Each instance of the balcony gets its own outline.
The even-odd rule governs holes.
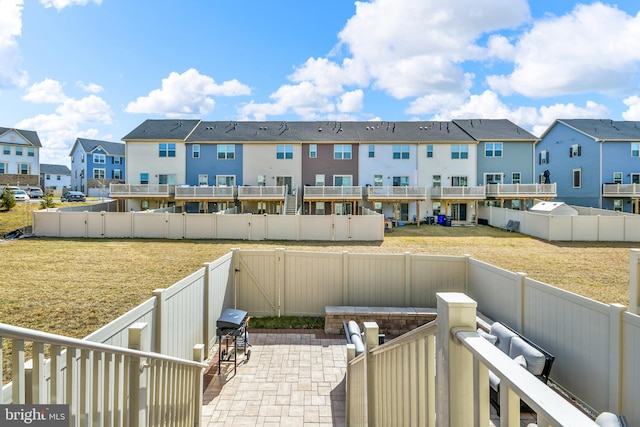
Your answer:
[[[231,186],[177,186],[175,189],[175,201],[227,201],[231,202],[234,201],[237,191],[237,187]]]
[[[238,187],[237,198],[242,201],[284,201],[286,194],[287,186],[242,186]]]
[[[161,184],[110,184],[110,197],[115,198],[172,198],[175,194],[175,185]]]
[[[454,187],[430,187],[430,193],[431,199],[440,200],[484,200],[486,197],[486,190],[484,186],[456,186]]]
[[[303,198],[304,201],[316,201],[347,200],[362,200],[362,186],[305,186]]]
[[[367,196],[368,200],[373,201],[426,201],[426,187],[408,186],[371,186],[367,188]]]
[[[619,198],[621,197],[636,198],[640,198],[640,184],[603,184],[602,195],[604,197],[615,197]]]
[[[546,184],[503,184],[496,183],[494,184],[486,184],[486,197],[503,198],[554,198],[557,196],[556,189],[556,183]]]

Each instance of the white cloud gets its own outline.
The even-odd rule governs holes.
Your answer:
[[[216,83],[211,77],[200,74],[196,69],[190,69],[181,74],[173,72],[166,78],[162,80],[162,88],[151,91],[147,96],[138,97],[136,101],[130,102],[124,110],[130,113],[163,114],[168,117],[200,117],[208,115],[214,109],[215,101],[209,96],[232,96],[249,95],[251,91],[249,87],[236,80],[227,81],[220,85]]]
[[[338,111],[345,113],[352,113],[357,112],[361,110],[363,106],[364,92],[359,89],[349,92],[347,92],[340,96],[340,100],[337,104]]]
[[[623,103],[629,108],[622,113],[622,117],[626,120],[633,121],[640,121],[640,97],[636,95],[623,99]]]
[[[98,85],[99,84],[91,83],[85,84],[84,82],[80,81],[78,83],[77,81],[78,88],[79,87],[86,92],[90,93],[94,93],[94,94],[102,92],[104,90],[102,86]]]
[[[49,8],[53,7],[59,10],[63,9],[63,8],[72,6],[77,5],[84,6],[90,3],[94,3],[100,5],[102,2],[102,0],[40,0],[40,2],[45,8]]]
[[[7,87],[20,87],[26,85],[28,80],[27,72],[21,69],[22,61],[21,53],[16,38],[21,35],[22,27],[22,18],[23,0],[1,0],[0,6],[0,88]]]
[[[640,50],[637,46],[640,35],[640,14],[631,16],[615,7],[597,3],[589,5],[577,5],[570,14],[559,17],[549,17],[534,24],[530,31],[523,35],[515,47],[515,69],[510,75],[488,76],[487,81],[491,88],[505,94],[516,92],[531,97],[544,97],[570,93],[622,93],[633,87],[640,63]]]
[[[64,164],[69,164],[69,153],[73,143],[77,137],[84,137],[99,138],[99,132],[94,126],[112,123],[112,111],[108,104],[101,98],[93,94],[79,99],[73,99],[64,94],[61,83],[51,79],[47,79],[31,86],[23,98],[24,100],[36,103],[48,103],[56,105],[54,113],[50,114],[42,114],[22,120],[14,127],[37,131],[43,146],[41,153],[41,162],[45,163]]]
[[[23,97],[23,100],[35,103],[57,103],[64,102],[67,98],[63,91],[62,86],[58,81],[50,79],[46,79],[34,84],[27,89],[26,93]]]
[[[497,119],[506,118],[528,130],[535,135],[539,136],[558,118],[570,119],[575,118],[598,118],[607,117],[611,114],[606,106],[590,101],[585,102],[585,106],[578,106],[572,103],[566,104],[557,103],[549,106],[533,107],[522,106],[513,108],[503,103],[495,92],[488,90],[479,95],[472,95],[463,103],[447,111],[442,112],[434,116],[433,120],[444,120],[476,118]]]

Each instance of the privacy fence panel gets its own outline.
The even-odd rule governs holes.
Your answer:
[[[298,238],[302,216],[298,215],[293,216],[291,215],[271,215],[269,216],[263,216],[267,224],[263,239],[264,238],[270,240],[297,240]]]
[[[408,288],[405,292],[405,306],[410,307],[416,307],[433,308],[437,306],[436,296],[436,292],[466,292],[466,273],[467,257],[420,255],[410,255],[410,280],[408,284]]]
[[[127,238],[133,236],[132,223],[132,214],[127,212],[123,213],[117,213],[113,212],[104,216],[104,223],[105,237],[116,238]]]
[[[167,214],[156,214],[152,213],[136,212],[133,217],[133,224],[134,238],[167,238]]]
[[[622,401],[622,406],[621,411],[630,420],[640,420],[640,393],[640,369],[638,369],[638,349],[640,349],[640,316],[627,312],[623,314],[622,325],[622,343],[623,343],[621,379],[622,385],[621,389]]]
[[[205,306],[208,310],[204,312],[206,316],[205,322],[207,345],[207,353],[209,353],[213,347],[216,337],[216,323],[225,308],[234,308],[234,298],[233,288],[235,275],[234,270],[233,252],[231,252],[210,263],[205,263],[206,285],[206,294],[204,298]]]
[[[305,220],[303,225],[300,230],[300,240],[320,240],[325,241],[332,240],[333,236],[332,229],[333,224],[332,219],[334,217],[327,215],[317,215],[311,216],[310,214]]]
[[[81,237],[86,237],[86,216],[84,212],[67,212],[63,214],[59,214],[59,228],[61,235],[72,238]]]

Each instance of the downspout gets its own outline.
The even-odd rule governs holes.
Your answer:
[[[602,168],[603,160],[603,155],[602,157],[603,148],[602,150],[604,140],[599,140],[600,144],[599,149],[600,150],[599,157],[599,191],[598,189],[599,195],[599,208],[602,209],[603,203],[602,204],[603,198],[603,172]]]

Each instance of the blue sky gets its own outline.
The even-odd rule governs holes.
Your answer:
[[[618,120],[640,120],[640,7],[637,0],[612,3],[533,0],[377,0],[354,2],[343,0],[173,0],[0,0],[0,126],[37,131],[43,144],[41,163],[69,164],[69,152],[76,137],[118,141],[147,118],[195,118],[209,120],[449,120],[459,118],[508,118],[539,136],[556,118],[602,118]]]

